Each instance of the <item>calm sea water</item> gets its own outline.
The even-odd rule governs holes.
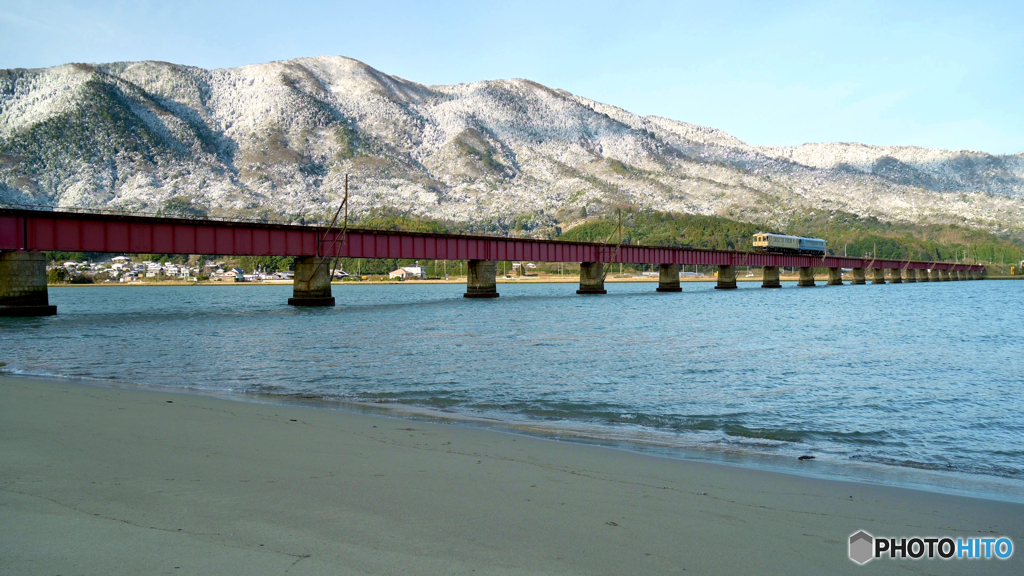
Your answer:
[[[1003,492],[1016,499],[1024,495],[1024,282],[987,281],[833,287],[762,289],[753,282],[733,291],[714,290],[712,283],[684,283],[683,294],[656,294],[653,284],[608,284],[607,296],[576,296],[573,284],[502,284],[498,300],[464,300],[461,285],[335,286],[336,309],[302,309],[286,306],[291,286],[50,288],[50,300],[60,308],[55,318],[0,319],[0,359],[8,372],[74,377],[188,389],[400,405],[555,433],[683,450],[713,458],[795,462],[799,454],[817,455],[809,470],[878,472],[913,482],[955,485],[967,490]]]

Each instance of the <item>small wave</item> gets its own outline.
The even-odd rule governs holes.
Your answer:
[[[805,441],[813,435],[807,431],[795,430],[791,430],[780,428],[750,428],[740,425],[723,425],[722,430],[729,436],[733,436],[747,438],[773,440],[785,442],[801,442]]]
[[[992,464],[984,466],[962,462],[925,462],[908,459],[892,458],[880,455],[854,454],[849,459],[854,460],[907,468],[932,471],[952,471],[971,474],[979,474],[1019,480],[1024,479],[1024,469],[1006,467]]]

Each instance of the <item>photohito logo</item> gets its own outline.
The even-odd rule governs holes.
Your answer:
[[[862,565],[873,559],[881,558],[884,554],[891,558],[932,559],[937,557],[944,560],[955,559],[988,559],[1007,560],[1013,555],[1013,542],[1009,537],[989,538],[914,537],[903,538],[875,537],[861,529],[849,537],[849,556],[852,561]]]

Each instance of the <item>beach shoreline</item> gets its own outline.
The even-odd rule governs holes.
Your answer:
[[[1024,505],[998,501],[675,459],[471,427],[274,403],[268,404],[155,389],[99,386],[37,378],[0,376],[0,492],[1,564],[14,573],[298,573],[525,573],[889,573],[897,564],[931,573],[1021,573],[1021,554],[1005,561],[876,560],[861,568],[847,559],[846,538],[858,530],[899,537],[1001,535],[1024,542]]]

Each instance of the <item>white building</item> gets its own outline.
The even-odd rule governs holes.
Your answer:
[[[409,266],[403,267],[389,273],[389,278],[393,279],[397,278],[406,279],[426,279],[426,268],[419,265],[413,265]]]

